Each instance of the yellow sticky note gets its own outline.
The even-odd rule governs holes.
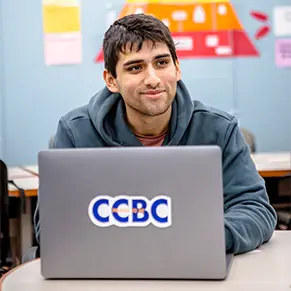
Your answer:
[[[61,33],[80,32],[80,11],[79,7],[75,6],[50,5],[44,5],[43,7],[44,33]]]

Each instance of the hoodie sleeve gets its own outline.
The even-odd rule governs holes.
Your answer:
[[[63,118],[59,121],[56,134],[54,137],[53,148],[74,148],[75,144],[73,136],[71,132]],[[34,216],[34,227],[36,239],[39,245],[40,230],[39,211],[39,200],[38,198]]]
[[[224,199],[225,223],[226,247],[227,251],[235,254],[247,252],[256,248],[270,239],[276,226],[277,218],[276,212],[270,204],[268,195],[266,191],[264,179],[259,174],[251,157],[249,147],[242,134],[234,117],[228,127],[225,138],[225,145],[222,152],[223,158],[223,169]]]
[[[62,118],[61,118],[58,124],[56,135],[55,134],[53,148],[71,148],[75,147],[75,143],[73,135],[67,124],[67,122]]]

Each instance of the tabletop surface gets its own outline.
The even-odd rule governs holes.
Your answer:
[[[291,153],[289,152],[279,152],[277,153],[256,153],[251,155],[252,158],[255,164],[258,171],[263,171],[282,170],[291,171]]]
[[[153,291],[164,290],[170,291],[185,290],[195,290],[204,291],[208,290],[225,291],[243,291],[247,290],[266,291],[291,291],[291,231],[276,231],[271,240],[256,250],[248,253],[236,256],[233,262],[232,267],[228,276],[225,281],[170,281],[148,280],[144,281],[132,280],[47,280],[43,279],[40,273],[40,260],[38,259],[23,265],[9,272],[0,282],[0,291],[56,291],[60,290],[75,291],[93,291],[97,290],[102,291],[120,290],[124,291],[149,290]]]

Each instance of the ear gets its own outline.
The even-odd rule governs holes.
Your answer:
[[[181,79],[181,74],[180,63],[178,59],[176,61],[175,67],[176,65],[177,75],[177,81],[180,81]]]
[[[115,78],[113,77],[111,73],[110,73],[105,69],[103,72],[103,77],[107,87],[109,91],[113,92],[111,93],[115,93],[119,92],[118,88],[117,87]]]

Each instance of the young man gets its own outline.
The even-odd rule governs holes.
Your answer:
[[[181,72],[174,45],[169,29],[160,21],[154,17],[141,14],[137,14],[124,17],[114,22],[105,34],[103,45],[105,63],[104,78],[106,86],[91,99],[89,104],[71,111],[60,119],[54,143],[54,148],[134,146],[217,145],[221,147],[223,155],[224,202],[225,218],[226,250],[235,254],[251,251],[270,239],[276,224],[276,213],[269,203],[263,179],[259,175],[251,159],[249,148],[242,135],[234,117],[220,111],[208,108],[198,101],[193,101],[187,89],[181,79]],[[36,235],[38,239],[40,231],[37,208],[35,218]]]

